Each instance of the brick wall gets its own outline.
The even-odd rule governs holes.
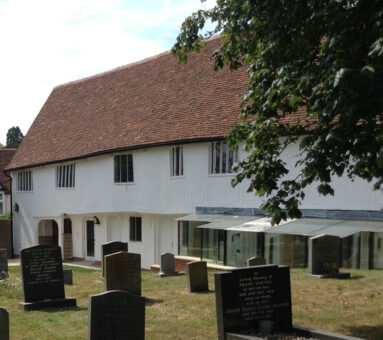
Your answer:
[[[6,248],[8,253],[8,258],[12,258],[11,235],[11,221],[9,220],[0,220],[0,248]]]

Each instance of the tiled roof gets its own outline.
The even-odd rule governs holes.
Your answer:
[[[148,59],[87,78],[58,86],[53,90],[27,134],[8,168],[15,169],[57,162],[137,147],[215,139],[224,137],[230,130],[231,126],[238,121],[239,103],[247,88],[247,70],[233,71],[227,68],[214,72],[211,53],[218,47],[219,39],[212,39],[199,54],[193,53],[189,56],[187,65],[179,65],[177,59],[169,52]]]
[[[12,148],[0,148],[0,191],[4,191],[7,194],[11,193],[10,192],[10,182],[8,178],[3,171],[3,170],[9,163],[14,155],[16,151],[16,149]]]

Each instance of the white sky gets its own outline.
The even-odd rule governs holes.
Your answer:
[[[211,8],[216,2],[212,0],[202,3],[198,0],[71,0],[0,0],[0,142],[5,146],[7,130],[13,126],[19,126],[24,136],[54,87],[63,83],[88,76],[155,55],[169,49],[173,46],[183,20],[194,11],[203,8]]]

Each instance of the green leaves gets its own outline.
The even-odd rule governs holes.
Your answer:
[[[318,192],[323,195],[334,194],[331,184],[332,177],[346,174],[352,179],[357,176],[373,182],[376,190],[383,190],[383,10],[381,0],[360,1],[306,0],[273,1],[265,0],[218,0],[216,6],[208,11],[200,11],[185,20],[172,52],[184,63],[189,51],[198,50],[203,46],[201,30],[209,19],[216,25],[213,31],[221,34],[221,45],[213,54],[215,70],[228,66],[233,69],[247,67],[249,79],[248,91],[243,96],[239,114],[245,121],[233,128],[228,138],[230,145],[242,146],[250,155],[238,164],[239,173],[231,184],[236,185],[246,179],[249,183],[248,191],[265,198],[263,207],[277,224],[288,217],[300,217],[299,206],[305,197],[304,190],[316,182]],[[300,153],[296,165],[301,170],[293,179],[290,173],[291,169],[282,161],[286,148],[298,148]]]

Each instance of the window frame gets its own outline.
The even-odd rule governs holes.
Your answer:
[[[233,151],[229,149],[228,141],[215,141],[210,144],[209,151],[209,175],[231,175],[237,173],[232,170],[233,165],[238,161],[238,156],[239,152],[237,146]]]
[[[113,160],[113,174],[114,174],[113,178],[114,184],[134,184],[134,168],[133,153],[125,154],[114,155]]]
[[[5,194],[4,192],[0,192],[0,216],[5,216]]]
[[[175,146],[170,149],[170,159],[169,157],[170,165],[170,177],[183,177],[184,175],[184,164],[183,159],[184,161],[183,154],[183,146]]]
[[[17,179],[16,183],[17,191],[20,192],[32,192],[33,190],[33,178],[32,171],[30,170],[19,170],[17,173]]]
[[[132,242],[142,242],[142,217],[140,216],[130,216],[129,219],[129,240]]]
[[[56,189],[71,189],[75,188],[75,178],[76,170],[75,163],[67,163],[65,164],[57,165],[56,170],[56,181],[55,185]]]

